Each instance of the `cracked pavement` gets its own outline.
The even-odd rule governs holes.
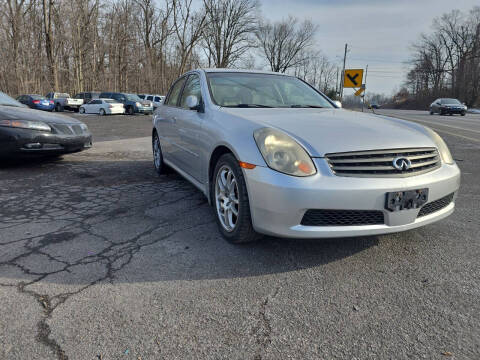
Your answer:
[[[14,161],[0,166],[0,359],[7,359],[333,359],[402,359],[413,358],[442,359],[447,351],[456,359],[480,359],[480,247],[479,243],[480,193],[479,175],[480,145],[445,136],[463,172],[462,186],[455,213],[445,221],[412,231],[387,236],[349,239],[306,241],[266,238],[259,243],[237,246],[226,243],[218,233],[211,208],[201,193],[175,173],[157,177],[153,170],[149,145],[150,117],[126,116],[102,118],[92,116],[82,118],[93,130],[95,139],[106,140],[95,144],[92,150],[53,160]]]

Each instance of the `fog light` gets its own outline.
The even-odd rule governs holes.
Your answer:
[[[28,149],[37,149],[42,148],[42,144],[40,143],[27,143],[29,144],[25,144],[24,147]]]

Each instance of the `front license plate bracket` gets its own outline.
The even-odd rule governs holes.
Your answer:
[[[428,200],[428,187],[423,189],[419,189],[406,191],[390,192],[386,193],[386,201],[385,208],[392,212],[413,209],[419,208],[425,204]]]

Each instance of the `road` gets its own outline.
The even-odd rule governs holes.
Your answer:
[[[263,359],[480,359],[480,244],[479,240],[480,196],[479,168],[480,158],[479,118],[469,114],[466,118],[429,116],[422,113],[382,112],[427,124],[438,130],[448,143],[463,173],[462,182],[455,213],[444,221],[415,230],[386,236],[309,241],[267,238],[258,243],[241,246],[229,245],[218,233],[211,208],[199,191],[174,173],[158,177],[153,171],[149,135],[152,128],[147,116],[82,117],[92,129],[96,142],[93,149],[56,160],[11,162],[0,166],[0,359]]]

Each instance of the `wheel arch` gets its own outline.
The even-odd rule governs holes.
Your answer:
[[[225,144],[218,144],[214,149],[209,157],[207,178],[208,182],[207,190],[208,192],[208,198],[209,204],[212,204],[211,191],[211,184],[212,184],[215,167],[218,161],[222,155],[230,153],[238,160],[238,156],[235,153],[230,147]]]

